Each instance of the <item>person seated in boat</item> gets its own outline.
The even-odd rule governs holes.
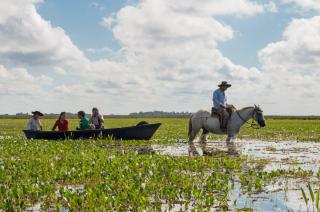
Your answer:
[[[58,129],[58,131],[65,132],[67,132],[69,129],[69,123],[67,119],[66,118],[66,112],[61,112],[59,117],[56,121],[52,129],[52,131],[55,131],[57,127]]]
[[[230,117],[229,112],[227,111],[231,111],[234,110],[234,106],[232,105],[227,104],[227,99],[225,93],[226,90],[232,86],[232,85],[225,81],[222,82],[222,83],[217,86],[220,87],[213,92],[213,102],[212,115],[214,114],[218,114],[220,117],[220,127],[222,130],[226,130],[228,121]]]
[[[104,120],[103,115],[100,114],[98,108],[94,107],[92,110],[92,115],[90,119],[90,121],[95,127],[95,129],[102,129],[104,128],[103,124],[104,126]]]
[[[95,126],[92,124],[91,124],[89,120],[86,116],[85,112],[83,111],[79,111],[78,114],[78,118],[80,119],[79,126],[77,129],[78,130],[82,130],[95,129]]]
[[[42,131],[42,125],[40,119],[43,115],[40,111],[33,111],[32,113],[33,115],[29,120],[26,127],[26,130],[38,131]]]

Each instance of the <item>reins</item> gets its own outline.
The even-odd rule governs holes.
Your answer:
[[[252,128],[253,129],[260,129],[261,128],[258,124],[257,125],[253,119],[252,118],[252,122],[250,124],[248,119],[248,121],[247,121],[240,115],[239,111],[236,111],[236,112],[239,117],[244,123],[250,125],[248,127]],[[253,115],[250,117],[253,118]]]

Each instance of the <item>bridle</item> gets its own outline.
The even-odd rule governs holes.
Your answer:
[[[238,110],[236,112],[239,117],[244,123],[249,125],[250,128],[255,129],[259,129],[262,127],[256,123],[253,118],[254,113],[253,113],[251,117],[252,121],[250,124],[249,122],[250,119],[247,121],[241,116]],[[257,110],[258,109],[254,109],[254,112],[256,112]]]

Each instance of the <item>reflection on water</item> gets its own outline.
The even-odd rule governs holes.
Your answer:
[[[268,160],[264,170],[268,172],[280,169],[294,169],[309,170],[313,171],[314,176],[308,179],[309,182],[319,182],[319,178],[316,175],[319,169],[320,163],[320,143],[308,142],[283,141],[279,142],[270,142],[255,140],[248,141],[240,140],[235,143],[234,147],[241,155],[246,155],[250,158]],[[292,179],[280,178],[278,181],[263,187],[263,192],[257,193],[242,193],[240,184],[236,179],[234,187],[228,194],[228,203],[230,211],[235,211],[238,209],[243,209],[247,208],[256,211],[312,211],[312,205],[306,207],[300,188],[303,187],[306,191],[306,179]],[[189,145],[185,142],[181,142],[173,145],[152,145],[152,149],[164,155],[181,156],[185,156],[189,155]],[[206,154],[207,155],[226,152],[231,149],[227,147],[225,142],[215,142],[211,141],[206,145],[197,143],[194,147],[200,155]],[[59,186],[57,189],[57,194],[59,197],[59,189],[67,189],[73,192],[84,192],[84,185],[71,185],[69,186]],[[174,205],[169,211],[184,211],[186,208],[192,208],[192,203],[185,205]],[[41,211],[40,202],[27,210],[30,211]],[[162,211],[168,211],[170,207],[164,203],[162,206]],[[313,184],[313,188],[317,190],[320,188]],[[61,208],[63,212],[68,211],[66,208]],[[210,149],[214,149],[219,151],[210,151]]]
[[[308,181],[317,182],[319,183],[319,178],[317,177],[317,173],[320,167],[320,143],[310,142],[283,141],[277,142],[272,142],[256,140],[244,141],[246,140],[238,140],[235,144],[234,148],[242,155],[246,155],[250,158],[256,159],[260,159],[268,161],[264,169],[267,172],[280,169],[294,169],[309,170],[314,173],[313,179],[308,179]],[[249,208],[255,211],[308,211],[302,196],[300,188],[302,187],[306,190],[308,189],[304,187],[307,181],[304,179],[279,179],[279,181],[264,187],[264,191],[259,193],[241,193],[240,184],[235,182],[235,188],[231,190],[229,194],[229,204],[230,210],[235,210],[241,208]],[[189,145],[185,142],[180,141],[178,144],[170,145],[153,145],[154,150],[160,152],[160,154],[176,156],[185,156],[189,154]],[[195,144],[196,149],[200,155],[204,155],[208,149],[213,149],[226,152],[231,149],[228,148],[225,142],[217,142],[211,141],[205,146],[202,144]],[[309,204],[309,211],[312,211],[312,206]]]
[[[320,166],[320,143],[312,142],[304,142],[288,141],[272,142],[256,140],[252,140],[248,141],[244,140],[239,140],[234,144],[237,151],[243,155],[247,155],[250,158],[259,159],[263,159],[271,162],[266,166],[265,171],[269,171],[279,169],[288,169],[293,168],[297,169],[299,168],[305,170],[311,170],[315,172],[319,170]],[[153,149],[165,155],[180,156],[184,156],[189,155],[189,146],[185,141],[184,143],[180,142],[181,143],[170,145],[152,145]],[[207,148],[215,149],[223,151],[228,151],[228,148],[225,142],[217,142],[211,141],[207,143]],[[203,144],[195,144],[195,148],[196,148],[200,155],[203,155]]]
[[[235,189],[230,192],[229,197],[229,204],[230,210],[234,210],[240,208],[250,208],[256,211],[307,211],[307,209],[301,194],[300,188],[301,182],[291,180],[285,184],[281,184],[279,187],[280,181],[274,185],[268,185],[263,192],[258,193],[246,194],[242,194],[240,191],[240,184],[238,183],[235,184]],[[283,187],[283,186],[291,188],[287,190],[279,189]],[[299,187],[299,189],[295,188]]]

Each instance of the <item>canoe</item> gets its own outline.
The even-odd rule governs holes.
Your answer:
[[[75,131],[69,131],[71,132],[71,136],[69,136],[69,139],[85,139],[98,138],[101,134],[101,130],[79,130]]]
[[[56,140],[66,139],[69,138],[71,136],[71,132],[67,132],[49,131],[37,131],[27,130],[23,130],[24,133],[26,138],[29,139],[39,139]]]
[[[153,135],[161,125],[159,122],[155,124],[144,124],[137,126],[126,127],[120,128],[116,128],[97,130],[81,130],[64,132],[52,131],[36,131],[24,130],[25,137],[28,139],[43,139],[50,140],[73,139],[86,139],[102,137],[103,138],[110,138],[118,140],[150,140]]]
[[[158,123],[154,124],[144,124],[136,126],[127,127],[119,128],[106,129],[102,130],[102,137],[106,138],[107,137],[111,137],[116,140],[150,140],[159,127],[160,127],[161,123]]]

